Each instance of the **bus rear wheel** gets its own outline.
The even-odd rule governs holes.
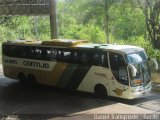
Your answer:
[[[35,79],[34,75],[30,74],[27,76],[27,88],[32,88],[36,87],[37,83],[36,78]]]
[[[21,85],[25,86],[26,84],[26,78],[24,73],[19,73],[17,77],[17,78],[20,82]]]
[[[100,84],[97,84],[94,89],[94,93],[96,97],[101,98],[107,98],[108,97],[108,93],[107,90],[104,85]]]

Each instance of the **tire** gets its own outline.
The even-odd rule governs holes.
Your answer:
[[[107,98],[108,97],[108,93],[107,90],[104,85],[100,84],[97,84],[94,89],[94,93],[96,97],[101,98]]]
[[[37,84],[36,77],[35,79],[34,75],[30,74],[27,76],[27,88],[35,88]]]
[[[19,72],[17,78],[22,86],[25,86],[26,84],[26,79],[25,74],[21,72],[20,74]]]

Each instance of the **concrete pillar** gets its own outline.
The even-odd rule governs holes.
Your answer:
[[[50,0],[50,23],[51,35],[51,39],[58,39],[58,25],[57,12],[57,0]]]

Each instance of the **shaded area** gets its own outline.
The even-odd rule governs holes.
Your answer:
[[[108,105],[114,104],[113,102],[106,100],[93,98],[93,96],[89,94],[78,93],[72,92],[66,92],[65,90],[44,86],[37,86],[37,88],[33,89],[24,88],[16,81],[4,78],[0,78],[0,113],[3,114],[20,114],[17,116],[21,118],[29,117],[34,118],[39,117],[43,119],[53,118],[62,117],[66,117],[70,115],[71,114],[85,110],[89,110],[90,109]]]
[[[18,81],[13,80],[2,77],[2,71],[0,74],[0,113],[3,114],[13,114],[16,116],[10,116],[11,118],[24,119],[32,118],[33,119],[50,119],[54,118],[59,119],[69,119],[67,120],[76,119],[93,119],[94,116],[93,113],[96,112],[104,113],[105,108],[109,109],[110,108],[114,107],[118,108],[118,104],[120,108],[123,107],[123,103],[128,105],[137,106],[147,109],[151,110],[150,106],[156,105],[160,104],[159,103],[159,99],[160,99],[159,93],[152,92],[149,96],[143,98],[132,100],[128,100],[117,98],[109,97],[111,98],[105,99],[100,99],[96,98],[91,94],[84,93],[78,92],[70,92],[66,91],[63,89],[59,89],[47,86],[42,86],[40,85],[33,89],[25,88],[20,85]],[[153,106],[152,109],[154,111],[159,111],[158,107],[157,106],[154,108]],[[149,107],[145,105],[151,103]],[[9,116],[4,116],[5,119]],[[90,114],[83,114],[87,112]],[[125,109],[121,111],[125,111]],[[127,108],[128,110],[131,108]]]

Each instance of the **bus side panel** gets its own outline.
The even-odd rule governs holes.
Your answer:
[[[68,83],[70,82],[71,78],[75,72],[78,66],[78,64],[68,64],[61,75],[59,80],[57,81],[56,86],[61,88],[65,88]]]
[[[7,65],[3,65],[3,72],[4,76],[12,79],[17,79],[17,76],[18,72],[15,67],[14,67]],[[19,68],[18,67],[18,69],[19,69]]]
[[[78,65],[78,66],[74,73],[71,77],[69,82],[68,83],[65,88],[71,90],[76,90],[79,86],[82,81],[91,67],[90,65]]]
[[[40,70],[36,70],[32,69],[19,67],[13,66],[4,65],[3,70],[5,71],[3,71],[5,76],[13,79],[17,79],[18,73],[24,73],[26,77],[30,74],[35,75],[33,76],[37,79],[36,80],[41,80],[42,77],[40,76],[45,73],[43,72],[45,71]],[[38,82],[40,81],[36,81]]]
[[[97,66],[92,66],[90,70],[88,72],[79,86],[77,90],[82,91],[84,91],[94,93],[94,87],[98,84],[102,84],[107,90],[109,95],[110,90],[109,92],[110,88],[110,83],[112,76],[110,73],[110,70],[106,68]]]
[[[41,76],[40,83],[43,84],[54,86],[56,86],[56,84],[59,80],[62,75],[63,71],[66,69],[68,64],[67,63],[63,63],[57,62],[51,71],[43,71],[43,72]]]

